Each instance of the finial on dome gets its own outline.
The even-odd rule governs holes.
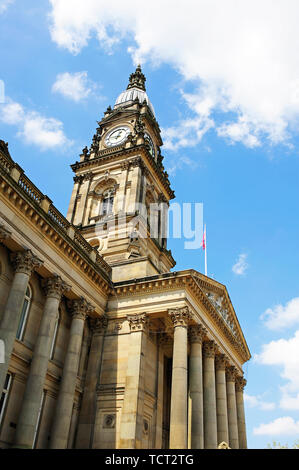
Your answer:
[[[141,66],[139,63],[136,68],[136,71],[130,75],[129,79],[129,83],[127,87],[127,89],[134,88],[132,87],[138,88],[144,91],[146,91],[145,84],[146,78],[144,74],[142,73]]]

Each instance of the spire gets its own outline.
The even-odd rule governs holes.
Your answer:
[[[135,72],[130,75],[129,79],[129,83],[127,87],[127,89],[133,88],[138,88],[144,91],[146,91],[145,84],[146,78],[144,74],[143,74],[141,70],[141,66],[140,63],[137,67]]]

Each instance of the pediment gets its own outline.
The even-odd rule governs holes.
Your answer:
[[[244,344],[248,350],[247,345],[238,320],[233,306],[225,286],[210,278],[201,274],[196,271],[192,271],[192,276],[199,286],[209,303],[217,313],[225,326],[239,344]]]

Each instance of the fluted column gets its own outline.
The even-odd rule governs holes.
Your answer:
[[[92,431],[96,414],[96,388],[99,377],[102,359],[102,352],[104,336],[107,325],[107,318],[104,316],[91,320],[92,337],[87,369],[86,377],[79,420],[76,442],[76,448],[92,448]]]
[[[213,449],[217,447],[217,425],[216,402],[215,377],[215,359],[216,345],[214,341],[206,341],[203,346],[203,392],[204,414],[204,448],[209,449]]]
[[[241,449],[246,449],[247,447],[246,425],[245,420],[245,413],[244,406],[243,391],[245,386],[247,382],[244,377],[238,377],[236,380],[236,397],[237,411],[238,425],[239,447]]]
[[[146,350],[148,329],[149,319],[146,313],[127,316],[130,327],[130,338],[124,399],[121,417],[120,438],[119,447],[125,449],[140,449],[142,445],[144,410],[144,388],[145,372]]]
[[[42,261],[37,258],[30,250],[25,250],[25,251],[13,253],[11,258],[15,273],[9,293],[5,308],[2,317],[0,327],[0,339],[4,341],[5,349],[5,363],[0,363],[0,395],[1,395],[8,369],[10,359],[17,331],[25,295],[29,280],[32,273],[36,268],[42,265]]]
[[[171,400],[170,423],[170,449],[187,449],[188,443],[188,385],[187,381],[188,373],[187,367],[188,341],[188,323],[191,318],[188,307],[173,309],[168,312],[173,323],[174,329],[173,352],[172,377]]]
[[[237,418],[236,395],[235,390],[236,368],[233,366],[229,366],[226,370],[226,375],[227,397],[228,416],[229,438],[229,446],[233,449],[239,449],[238,425]]]
[[[63,449],[67,447],[68,437],[72,415],[74,397],[79,364],[81,347],[85,320],[87,315],[95,309],[83,298],[80,299],[72,301],[70,305],[72,320],[67,351],[63,369],[62,377],[55,411],[51,434],[50,448],[55,449]]]
[[[15,441],[15,446],[32,448],[43,390],[46,375],[48,366],[55,327],[55,323],[57,318],[59,305],[62,294],[70,288],[58,275],[48,279],[43,282],[46,295],[46,300],[32,359],[28,378],[26,384],[21,410],[17,425]]]
[[[223,442],[228,444],[229,440],[228,426],[227,405],[226,380],[226,375],[225,371],[227,363],[227,357],[223,354],[219,354],[215,356],[216,378],[216,397],[217,419],[217,446]]]
[[[189,390],[191,402],[191,449],[204,449],[204,438],[203,415],[203,390],[202,367],[202,343],[205,333],[205,329],[200,325],[192,326],[189,331],[190,345],[189,372]]]

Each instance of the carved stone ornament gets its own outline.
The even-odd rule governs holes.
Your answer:
[[[7,230],[3,224],[0,224],[0,242],[2,242],[7,239],[11,236],[11,232]]]
[[[227,356],[226,358],[225,354],[217,354],[215,357],[215,366],[217,370],[225,370],[227,365]]]
[[[230,449],[230,448],[226,442],[224,441],[220,443],[217,448],[220,449]]]
[[[236,378],[236,391],[239,392],[243,392],[244,388],[245,387],[247,383],[246,379],[242,376],[240,376]]]
[[[198,343],[202,344],[203,340],[204,337],[207,331],[206,330],[202,325],[194,325],[189,328],[189,339],[191,343]]]
[[[104,415],[103,424],[103,428],[108,428],[112,429],[115,428],[116,422],[116,415],[114,414],[106,414]]]
[[[22,273],[26,274],[30,276],[32,272],[43,264],[43,261],[42,261],[33,254],[31,250],[28,249],[23,251],[17,252],[11,254],[11,259],[13,267],[16,273]]]
[[[186,307],[171,309],[168,310],[168,314],[170,317],[174,327],[187,327],[189,322],[192,318],[189,308],[186,305]]]
[[[47,297],[53,297],[59,299],[60,299],[63,293],[69,291],[71,287],[66,283],[64,282],[60,276],[56,275],[52,277],[42,280],[42,286],[44,289]]]
[[[208,341],[205,341],[203,344],[203,356],[207,358],[214,358],[217,350],[217,346],[215,342],[212,340]]]
[[[69,302],[68,305],[70,309],[71,314],[74,320],[75,319],[80,319],[85,320],[86,316],[90,314],[90,313],[94,311],[94,307],[82,297],[80,299],[76,299]]]
[[[237,377],[237,370],[235,366],[228,366],[226,370],[226,378],[227,382],[235,382],[235,381]]]
[[[131,332],[146,331],[148,330],[149,322],[149,318],[147,313],[142,313],[140,314],[128,315],[127,318],[130,328]]]
[[[74,183],[78,183],[80,184],[82,183],[84,179],[84,175],[77,175],[73,177]]]
[[[143,433],[146,435],[150,434],[149,433],[149,423],[147,419],[144,419],[143,422]]]
[[[104,315],[100,316],[102,317],[95,318],[91,318],[90,321],[90,327],[94,335],[101,335],[105,333],[108,324],[108,320],[106,316]]]

